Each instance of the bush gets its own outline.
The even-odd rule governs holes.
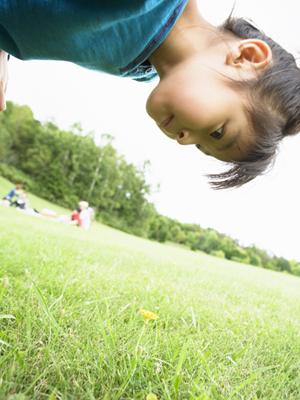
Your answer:
[[[211,255],[219,258],[223,258],[224,260],[225,256],[225,253],[221,250],[214,250],[209,254]]]
[[[0,175],[7,179],[13,183],[21,183],[25,186],[26,190],[34,191],[34,183],[32,179],[24,173],[21,171],[17,169],[12,166],[2,163],[0,163]]]

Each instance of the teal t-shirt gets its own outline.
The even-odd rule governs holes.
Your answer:
[[[163,42],[181,14],[188,0],[5,0],[0,0],[0,48],[22,60],[38,59],[57,60],[69,61],[90,69],[99,70],[110,74],[132,78],[138,80],[149,80],[156,75],[155,69],[146,61],[152,52]]]

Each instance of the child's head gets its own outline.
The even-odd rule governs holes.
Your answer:
[[[78,204],[78,206],[81,211],[87,209],[89,207],[89,203],[86,201],[80,201]]]
[[[24,190],[23,189],[23,184],[19,182],[18,181],[15,185],[15,189],[18,191]]]
[[[236,87],[238,91],[247,95],[248,101],[247,110],[249,122],[255,137],[253,145],[249,148],[247,156],[242,161],[232,163],[232,169],[218,176],[210,176],[217,179],[214,185],[221,188],[225,187],[239,186],[251,180],[265,171],[275,158],[279,143],[284,137],[295,134],[300,131],[300,70],[297,65],[294,57],[274,41],[249,22],[241,18],[237,19],[230,18],[223,24],[222,30],[231,32],[242,39],[259,39],[268,44],[272,52],[272,62],[254,79],[246,81],[232,83],[232,87]]]
[[[209,175],[215,188],[226,188],[243,185],[265,171],[275,157],[279,141],[285,136],[297,133],[300,128],[300,71],[297,67],[294,57],[246,20],[229,18],[219,30],[205,51],[199,52],[195,51],[195,56],[187,57],[183,63],[166,75],[162,68],[161,81],[148,98],[147,111],[164,133],[181,144],[193,144],[206,153],[231,164],[229,171],[216,175]]]

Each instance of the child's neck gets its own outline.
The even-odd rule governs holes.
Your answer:
[[[216,28],[204,19],[199,12],[196,0],[189,0],[182,14],[165,40],[152,54],[149,58],[150,62],[154,65],[160,77],[166,74],[178,64],[196,53],[206,50],[210,44],[216,37]]]

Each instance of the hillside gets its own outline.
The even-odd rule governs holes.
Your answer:
[[[0,320],[1,376],[0,399],[145,399],[151,392],[161,399],[246,399],[299,400],[300,382],[298,373],[300,354],[300,279],[293,276],[220,259],[172,245],[158,243],[132,236],[97,223],[88,231],[49,220],[29,216],[10,208],[0,207],[1,232],[0,251]],[[63,213],[67,212],[31,195],[32,206],[39,208],[47,207]],[[139,309],[151,310],[159,319],[145,322]],[[8,184],[1,180],[1,193],[6,192]]]

